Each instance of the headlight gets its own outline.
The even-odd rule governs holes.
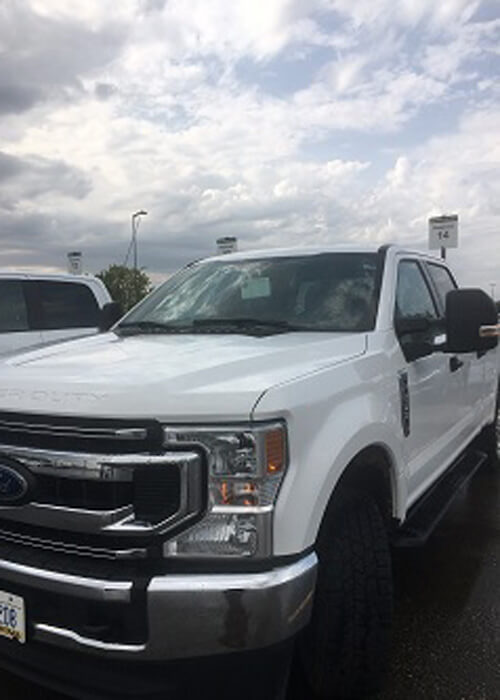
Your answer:
[[[165,428],[165,444],[180,443],[198,443],[204,447],[208,461],[208,507],[206,516],[197,524],[165,545],[165,555],[170,556],[223,556],[269,556],[272,548],[272,510],[287,467],[287,445],[285,424],[278,422],[250,427],[236,428]]]

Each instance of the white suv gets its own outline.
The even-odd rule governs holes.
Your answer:
[[[96,277],[84,275],[54,274],[37,274],[10,272],[0,272],[0,356],[30,347],[43,345],[65,339],[87,335],[97,332],[99,326],[100,312],[103,306],[112,300],[103,282]]]

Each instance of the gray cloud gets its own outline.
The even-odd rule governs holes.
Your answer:
[[[119,227],[92,220],[84,221],[78,218],[65,215],[55,209],[52,214],[42,213],[30,213],[18,210],[2,212],[2,225],[0,259],[0,268],[6,266],[22,268],[32,266],[66,268],[66,253],[75,248],[84,250],[86,262],[91,264],[87,269],[94,271],[100,270],[104,265],[101,261],[109,255],[111,261],[115,261],[112,241],[116,240]],[[87,242],[96,235],[95,243],[90,247]]]
[[[108,83],[101,82],[96,84],[95,89],[95,93],[98,99],[105,100],[113,96],[117,92],[117,88],[115,85]]]
[[[7,179],[11,178],[19,174],[23,169],[23,164],[21,159],[2,152],[0,152],[0,182]]]
[[[8,211],[2,212],[2,225],[0,255],[0,267],[24,268],[34,266],[65,269],[67,252],[74,249],[82,250],[84,258],[84,269],[89,272],[96,273],[112,264],[123,264],[130,239],[130,221],[108,222],[89,216],[82,218],[54,211],[52,215],[38,213],[34,214],[16,210]],[[204,228],[193,226],[182,231],[173,232],[169,230],[168,224],[156,216],[155,221],[144,223],[139,232],[138,247],[139,265],[157,280],[167,276],[190,261],[214,254],[216,249],[215,241],[218,236],[234,232],[234,228],[215,224]],[[252,224],[238,228],[239,241],[245,244],[245,239],[252,240]]]
[[[3,48],[0,66],[0,114],[19,113],[28,110],[43,100],[72,97],[71,92],[82,93],[81,79],[103,67],[118,55],[126,37],[126,28],[111,21],[101,30],[92,30],[77,22],[46,17],[38,15],[28,7],[7,1],[7,5],[2,7],[2,20],[0,24],[0,44]]]
[[[43,93],[39,88],[28,85],[22,85],[10,84],[7,82],[3,84],[0,83],[0,114],[16,114],[28,110],[41,99],[43,98]]]
[[[38,156],[19,157],[0,151],[0,181],[2,185],[0,196],[0,208],[11,209],[19,202],[23,200],[36,198],[49,193],[58,193],[76,199],[81,199],[87,196],[92,188],[91,181],[82,171],[60,160],[49,159]]]
[[[147,13],[158,11],[162,11],[165,7],[167,3],[167,0],[142,0],[141,6],[144,12]]]

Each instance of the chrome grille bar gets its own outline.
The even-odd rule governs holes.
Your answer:
[[[90,439],[105,438],[121,440],[144,440],[147,436],[147,430],[144,428],[125,428],[115,429],[94,427],[90,428],[71,426],[53,425],[40,423],[34,424],[30,424],[25,422],[7,421],[4,419],[0,419],[0,430],[11,432],[67,437],[74,437]]]
[[[154,453],[161,451],[163,443],[162,427],[158,421],[144,418],[126,419],[91,417],[80,417],[69,415],[53,415],[0,411],[0,442],[19,446],[60,451],[70,450],[74,452],[93,452],[111,454],[118,454],[145,452]]]
[[[56,540],[49,540],[38,537],[29,536],[0,529],[0,541],[8,542],[17,545],[22,545],[53,552],[81,555],[102,559],[124,560],[144,558],[147,556],[147,549],[138,547],[127,549],[113,549],[102,547],[96,547],[80,545],[74,545],[70,543]]]
[[[122,522],[129,519],[133,520],[134,513],[132,505],[106,511],[96,511],[37,503],[32,503],[22,506],[6,508],[0,508],[0,516],[21,523],[37,525],[56,523],[59,529],[66,529],[76,532],[98,533],[114,524]]]
[[[98,479],[110,481],[128,481],[132,479],[134,469],[138,466],[161,465],[167,463],[179,464],[186,455],[188,459],[199,458],[198,454],[190,451],[182,452],[170,452],[159,455],[137,454],[113,455],[63,451],[58,451],[21,447],[4,444],[0,444],[0,454],[10,457],[23,464],[35,473],[51,474],[67,478],[75,478]]]

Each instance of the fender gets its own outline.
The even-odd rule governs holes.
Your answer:
[[[402,435],[399,388],[383,353],[372,353],[326,369],[271,389],[261,397],[254,410],[253,418],[259,420],[279,416],[285,417],[289,428],[289,467],[276,504],[274,524],[274,552],[279,555],[299,552],[314,544],[325,509],[339,479],[354,457],[367,447],[380,446],[386,453],[391,470],[391,476],[394,518],[402,519],[406,508],[407,482],[404,458],[402,452]]]

